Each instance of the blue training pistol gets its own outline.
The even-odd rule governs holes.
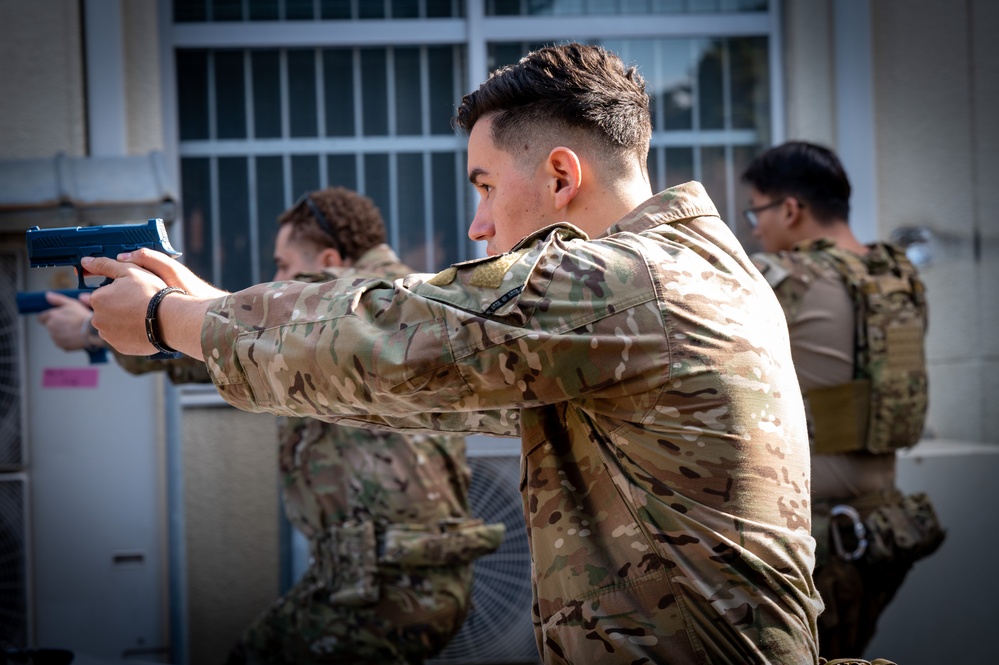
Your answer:
[[[25,235],[30,267],[75,266],[79,282],[77,289],[62,290],[58,292],[77,299],[81,293],[95,290],[98,286],[89,286],[85,280],[81,259],[88,256],[116,258],[119,254],[143,248],[154,249],[175,258],[182,255],[171,246],[163,220],[158,218],[142,223],[44,229],[37,226],[29,228]],[[20,313],[25,314],[41,312],[50,307],[45,298],[45,292],[17,293],[17,305]],[[155,354],[153,358],[179,358],[181,354]],[[113,280],[107,278],[99,286],[106,285]]]
[[[86,256],[115,258],[120,253],[134,251],[143,247],[154,249],[175,258],[181,255],[171,245],[162,219],[149,219],[147,223],[125,224],[85,227],[70,227],[47,229],[32,227],[25,233],[30,267],[73,266],[77,268],[80,290],[92,290],[96,288],[86,285],[81,260]],[[112,281],[108,278],[102,285]]]

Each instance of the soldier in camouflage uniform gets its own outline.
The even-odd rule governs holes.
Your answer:
[[[435,276],[413,275],[397,282],[340,280],[319,285],[260,285],[232,295],[216,291],[171,261],[141,250],[124,262],[89,261],[90,270],[118,278],[95,294],[95,326],[126,353],[146,353],[152,348],[129,307],[144,307],[166,282],[190,291],[163,299],[157,325],[164,342],[205,358],[220,393],[238,408],[427,431],[472,432],[521,437],[524,512],[532,554],[533,612],[539,652],[544,663],[817,663],[816,619],[822,605],[811,579],[815,544],[810,535],[809,464],[805,418],[782,314],[769,288],[697,182],[652,195],[646,165],[651,127],[648,97],[639,73],[602,48],[571,44],[537,50],[515,65],[498,71],[462,101],[457,124],[469,132],[468,173],[481,198],[469,235],[486,242],[488,257],[455,265]]]
[[[399,432],[342,426],[303,417],[280,417],[279,422],[279,458],[285,509],[291,523],[310,539],[313,560],[300,581],[246,630],[228,663],[318,663],[395,664],[418,663],[438,653],[459,629],[468,611],[472,581],[471,560],[497,548],[502,536],[502,524],[484,526],[470,519],[467,500],[470,477],[463,437]],[[395,279],[413,273],[385,243],[386,231],[379,211],[368,198],[342,188],[331,188],[309,194],[281,216],[275,250],[276,280],[327,281],[335,277]],[[211,382],[201,360],[165,361],[117,354],[118,363],[133,374],[164,370],[175,383]],[[427,559],[416,564],[400,560],[402,553]],[[64,326],[52,327],[53,338],[62,340]],[[72,316],[67,310],[52,315],[52,322]],[[64,308],[87,308],[71,298]],[[79,336],[79,320],[68,325]],[[421,539],[417,546],[406,544],[412,537]]]
[[[246,630],[229,663],[418,663],[438,653],[460,628],[468,610],[472,581],[471,561],[499,546],[503,525],[482,526],[470,519],[467,500],[470,477],[463,437],[348,427],[302,417],[279,418],[279,457],[286,512],[291,523],[309,538],[312,550],[311,566],[293,588]],[[308,194],[280,217],[275,250],[276,280],[323,281],[373,278],[391,281],[412,273],[385,242],[386,232],[380,213],[369,198],[342,188],[328,188]],[[423,547],[441,546],[445,553],[422,552],[429,560],[416,565],[389,560],[398,533],[419,535]]]
[[[937,547],[943,536],[926,495],[903,496],[895,487],[895,448],[915,444],[922,430],[926,406],[926,371],[922,345],[926,324],[924,287],[901,249],[884,243],[860,244],[848,226],[850,183],[837,157],[827,148],[804,142],[790,142],[765,152],[750,165],[742,178],[751,186],[751,206],[745,214],[766,252],[752,258],[774,290],[788,320],[793,359],[808,409],[812,462],[813,527],[818,552],[815,579],[826,606],[819,620],[820,653],[829,659],[861,655],[873,636],[879,615],[893,597],[914,561]]]

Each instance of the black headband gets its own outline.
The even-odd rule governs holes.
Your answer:
[[[346,260],[350,258],[346,255],[339,237],[334,231],[332,225],[328,219],[319,208],[307,192],[296,202],[295,207],[297,207],[303,203],[307,206],[313,217],[321,228],[330,238],[333,242],[335,249],[339,252],[341,259]]]

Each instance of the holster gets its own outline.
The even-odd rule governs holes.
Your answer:
[[[846,501],[816,500],[813,506],[813,535],[816,540],[816,565],[821,567],[828,561],[828,557],[837,556],[846,560],[857,560],[869,564],[879,564],[897,561],[911,564],[933,553],[942,544],[946,533],[939,521],[931,502],[925,492],[906,496],[894,489]],[[859,516],[860,528],[854,519],[850,515]],[[841,510],[844,505],[852,510]]]
[[[357,606],[377,602],[380,595],[379,568],[401,570],[413,568],[451,566],[469,563],[499,547],[505,531],[504,524],[484,524],[482,519],[445,519],[433,524],[377,524],[373,521],[353,521],[328,527],[311,544],[318,585],[329,592],[331,604]]]
[[[354,606],[376,603],[381,593],[377,577],[377,542],[374,521],[359,521],[330,526],[311,543],[313,557],[319,584],[329,592],[331,604]]]

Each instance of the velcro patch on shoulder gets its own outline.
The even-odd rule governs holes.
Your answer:
[[[499,288],[505,275],[520,259],[528,250],[522,249],[497,256],[493,260],[482,263],[474,268],[469,281],[469,285],[484,288]]]
[[[427,283],[436,286],[441,287],[446,286],[452,283],[456,277],[458,272],[456,267],[453,265],[438,273],[428,280]]]

